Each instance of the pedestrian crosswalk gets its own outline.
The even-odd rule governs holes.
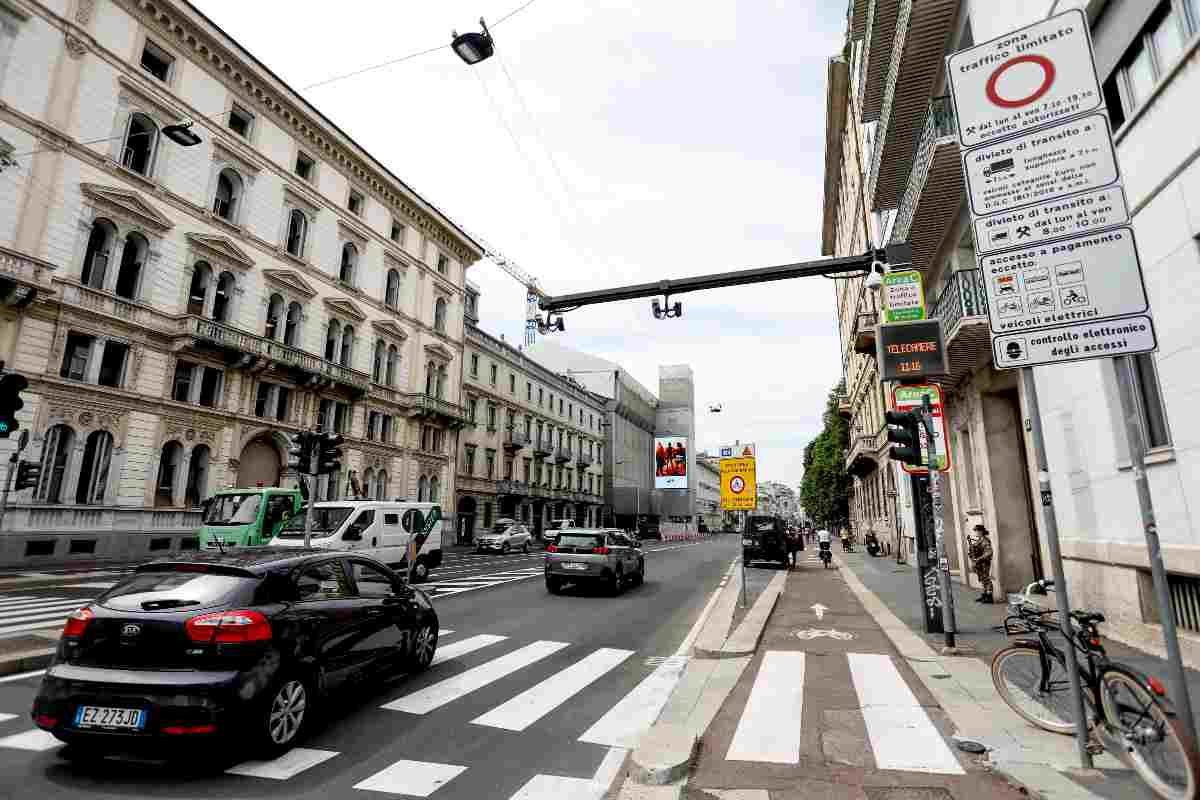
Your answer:
[[[79,597],[18,595],[0,597],[0,638],[9,638],[37,630],[61,626],[69,614],[87,602],[86,598]]]
[[[438,580],[419,586],[433,599],[491,587],[503,584],[530,579],[542,575],[545,569],[540,564],[538,566],[443,580]]]
[[[617,766],[657,717],[688,664],[688,658],[657,659],[633,658],[635,651],[547,640],[525,641],[501,634],[445,631],[431,668],[378,707],[396,720],[432,718],[436,726],[448,719],[498,738],[523,734],[561,713],[554,724],[580,725],[571,735],[578,742],[608,748],[604,761]],[[841,675],[837,691],[851,697],[867,744],[878,769],[963,775],[963,768],[890,654],[807,652],[803,650],[767,650],[748,676],[749,692],[723,712],[736,721],[731,738],[710,750],[711,756],[739,764],[796,765],[805,757],[824,714],[821,699],[833,674]],[[334,738],[332,748],[306,744],[273,761],[247,761],[228,769],[230,777],[284,782],[320,769],[335,769],[355,790],[415,797],[458,797],[450,788],[472,769],[489,769],[487,764],[471,765],[470,759],[412,760],[413,752],[388,754],[392,763],[363,761],[359,752],[346,759]],[[527,779],[509,800],[558,797],[600,800],[608,786],[592,777],[539,774]],[[61,746],[51,735],[31,727],[19,708],[0,709],[0,769],[6,753],[32,756]],[[569,713],[608,692],[614,697],[594,719],[578,720]],[[613,689],[633,683],[637,685],[623,693]]]

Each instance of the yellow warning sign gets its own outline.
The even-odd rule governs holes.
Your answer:
[[[756,468],[755,457],[722,458],[720,462],[721,482],[721,508],[725,510],[755,510],[757,505]]]

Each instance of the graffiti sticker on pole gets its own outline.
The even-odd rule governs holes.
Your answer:
[[[1100,107],[1103,99],[1094,64],[1086,17],[1081,9],[1073,9],[946,57],[949,81],[959,127],[960,142],[965,148],[993,142],[1051,123],[1085,114]]]

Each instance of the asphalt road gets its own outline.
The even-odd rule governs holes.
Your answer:
[[[450,630],[438,647],[445,659],[420,676],[399,676],[384,685],[341,697],[326,709],[328,716],[288,758],[267,764],[249,763],[233,767],[196,760],[182,765],[114,759],[89,764],[65,761],[29,721],[28,712],[40,678],[0,679],[0,799],[27,800],[70,796],[96,798],[433,797],[439,800],[599,798],[599,789],[591,780],[616,770],[625,752],[615,745],[637,725],[635,709],[650,705],[670,689],[648,678],[679,648],[741,548],[737,536],[719,536],[697,543],[647,543],[647,583],[614,599],[584,590],[549,596],[540,577],[540,555],[484,556],[453,552],[430,584],[442,627]],[[87,598],[103,590],[101,586],[60,585],[31,591],[0,589],[0,609],[15,596]],[[102,584],[107,580],[91,577],[78,583]],[[631,692],[634,698],[613,710]]]

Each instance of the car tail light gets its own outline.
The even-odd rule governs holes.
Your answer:
[[[1152,691],[1159,696],[1166,696],[1166,689],[1163,684],[1153,677],[1148,677],[1147,682]]]
[[[198,725],[186,726],[182,725],[164,726],[161,730],[162,733],[170,735],[193,734],[207,734],[216,732],[216,727],[213,723],[212,724]]]
[[[272,630],[269,622],[264,615],[259,612],[250,610],[232,610],[204,614],[189,619],[185,626],[189,637],[192,641],[202,643],[238,643],[271,640]]]
[[[605,555],[609,555],[609,548],[606,546],[602,546],[593,548],[592,554]]]
[[[546,552],[551,553],[557,552],[557,547],[553,544],[549,544],[546,548]]]
[[[62,638],[78,638],[82,636],[88,625],[95,615],[89,607],[83,607],[78,609],[68,616],[62,634]]]
[[[35,724],[44,729],[51,729],[57,726],[58,719],[55,717],[43,714],[34,715],[34,720]]]

